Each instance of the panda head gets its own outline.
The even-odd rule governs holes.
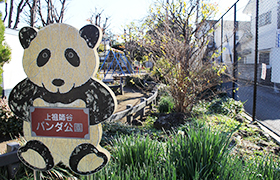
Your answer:
[[[23,62],[23,68],[28,78],[37,85],[46,89],[50,92],[57,93],[67,93],[72,89],[86,83],[96,73],[99,66],[99,58],[96,50],[101,40],[101,30],[97,27],[93,25],[86,25],[78,31],[76,28],[65,24],[53,24],[43,28],[39,31],[36,30],[30,27],[25,27],[20,30],[19,37],[21,44],[24,49]]]

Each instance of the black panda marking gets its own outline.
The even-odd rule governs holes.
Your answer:
[[[42,143],[42,142],[35,140],[29,140],[24,146],[20,147],[17,153],[19,158],[24,164],[32,169],[36,169],[42,171],[46,171],[52,169],[54,166],[54,160],[52,155],[47,146]],[[31,149],[35,151],[40,154],[43,159],[44,159],[45,163],[45,167],[43,168],[38,168],[33,166],[26,161],[25,160],[22,156],[22,152],[23,153],[29,150],[30,149]]]
[[[21,44],[24,49],[26,49],[30,46],[31,42],[37,35],[37,31],[31,27],[23,27],[19,32],[19,39]]]
[[[71,170],[78,174],[83,175],[89,175],[94,173],[100,170],[106,165],[108,161],[108,157],[102,152],[101,152],[93,145],[88,143],[84,143],[79,145],[78,145],[71,154],[70,158],[69,159],[69,163]],[[79,171],[78,169],[78,165],[81,159],[87,155],[89,154],[94,154],[98,157],[102,158],[103,159],[103,163],[98,167],[95,169],[91,171],[85,171],[87,172]]]
[[[27,78],[26,78],[13,88],[9,96],[9,105],[11,109],[19,118],[24,120],[30,123],[30,106],[33,106],[33,101],[38,98],[40,98],[49,103],[55,103],[59,102],[65,104],[69,104],[79,99],[85,102],[87,107],[90,111],[90,125],[95,125],[100,123],[108,119],[113,113],[116,105],[115,105],[113,96],[110,93],[104,86],[97,81],[90,79],[84,84],[78,87],[76,87],[64,94],[58,93],[60,92],[55,93],[49,92],[45,87],[40,87],[32,82]]]
[[[68,48],[65,50],[65,54],[64,52],[65,57],[70,64],[75,67],[78,67],[80,64],[80,59],[78,55],[75,50],[71,49],[73,48]]]
[[[40,67],[44,66],[49,60],[51,56],[51,51],[48,49],[46,48],[42,50],[39,54],[37,58],[37,66]]]
[[[65,81],[62,79],[54,79],[52,82],[52,84],[58,87],[59,87],[65,84]]]
[[[99,29],[94,25],[87,25],[82,28],[81,28],[79,32],[81,37],[87,42],[88,47],[93,48],[94,48],[97,43],[99,39],[100,35]]]

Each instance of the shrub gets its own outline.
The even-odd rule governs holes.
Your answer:
[[[216,86],[220,84],[222,75],[226,73],[226,66],[215,63],[215,59],[219,56],[219,52],[214,48],[208,48],[207,45],[211,40],[213,23],[207,20],[215,17],[217,10],[215,5],[207,2],[202,3],[203,5],[197,1],[189,1],[175,0],[170,2],[162,1],[158,1],[151,6],[149,15],[143,20],[143,24],[137,25],[133,23],[127,27],[130,29],[129,33],[130,41],[138,43],[141,46],[136,46],[130,47],[135,43],[127,43],[128,49],[132,55],[135,48],[145,54],[154,65],[153,71],[156,78],[157,76],[161,82],[169,85],[171,94],[174,99],[175,104],[174,108],[177,112],[190,113],[194,104],[202,97]]]
[[[139,89],[149,91],[153,89],[155,85],[153,78],[149,75],[137,75],[133,76],[129,76],[125,78],[125,85],[129,87],[134,87],[135,89],[135,87]]]
[[[0,11],[0,72],[2,75],[3,71],[3,67],[4,63],[8,62],[11,58],[11,50],[8,46],[4,40],[5,40],[4,34],[5,30],[5,26],[2,20],[2,14]],[[2,83],[2,76],[0,76],[0,83]],[[2,87],[0,87],[0,92],[2,92]]]
[[[7,100],[5,97],[4,99],[0,99],[0,128],[1,136],[5,136],[4,137],[11,135],[12,136],[17,136],[20,134],[22,134],[23,128],[23,121],[19,119],[13,114],[8,105]]]
[[[160,113],[170,113],[173,109],[174,105],[174,101],[172,97],[170,96],[164,96],[160,98],[158,109]]]
[[[212,101],[208,107],[208,111],[212,113],[222,114],[230,117],[234,117],[238,114],[242,112],[244,110],[243,105],[244,104],[240,101],[237,101],[231,98],[227,97],[221,97]]]

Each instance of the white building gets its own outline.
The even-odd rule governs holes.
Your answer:
[[[18,35],[18,31],[6,28],[5,33],[5,42],[7,43],[11,50],[11,59],[9,63],[5,63],[3,67],[3,75],[2,73],[3,81],[2,86],[4,91],[4,95],[7,96],[15,85],[16,85],[22,80],[27,77],[23,69],[22,62],[23,52],[24,50],[21,45],[19,41]]]
[[[267,68],[269,72],[271,71],[271,79],[268,77],[269,81],[276,83],[280,83],[280,0],[259,0],[259,22],[258,37],[259,35],[258,42],[258,50],[259,54],[258,55],[259,59],[258,60],[259,64],[265,63]],[[243,11],[243,13],[251,16],[251,32],[254,39],[255,35],[256,0],[250,0]],[[250,61],[247,63],[251,63],[251,59]],[[260,76],[260,72],[259,74],[258,76]]]

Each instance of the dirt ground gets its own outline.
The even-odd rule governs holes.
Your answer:
[[[142,92],[136,89],[133,89],[124,87],[124,95],[119,95],[115,96],[117,97],[118,104],[116,112],[118,112],[122,111],[126,109],[126,105],[130,104],[130,105],[134,106],[140,103],[140,99],[143,97],[145,97],[145,94],[141,93]]]
[[[145,94],[140,91],[136,89],[128,88],[124,87],[124,95],[119,95],[115,96],[117,97],[118,104],[116,112],[118,112],[122,111],[126,109],[126,105],[130,104],[133,106],[134,106],[140,103],[140,101],[141,97],[145,97]],[[0,139],[0,154],[2,154],[6,152],[6,144],[12,142],[18,142],[18,140],[16,139],[10,140],[12,139],[6,138],[4,139]]]

